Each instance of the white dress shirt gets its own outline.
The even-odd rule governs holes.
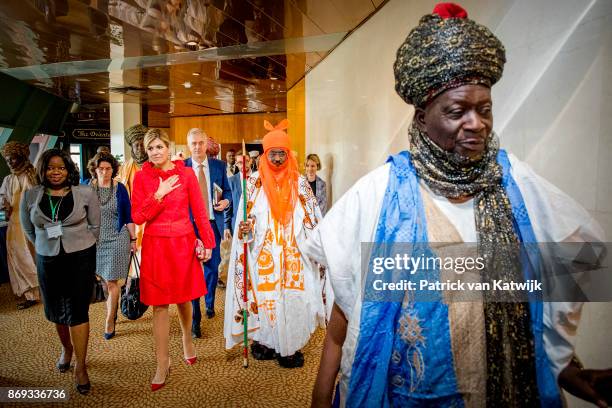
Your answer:
[[[206,183],[208,187],[208,211],[210,220],[214,220],[213,200],[211,196],[211,182],[210,171],[208,161],[206,157],[203,162],[199,163],[192,157],[192,168],[197,178],[198,178],[199,168],[198,170],[200,164],[204,164],[204,172],[206,179]]]

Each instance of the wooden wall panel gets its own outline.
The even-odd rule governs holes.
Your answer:
[[[152,110],[148,110],[148,127],[153,128],[170,128],[170,119],[168,114]]]
[[[261,140],[267,132],[263,125],[265,119],[275,124],[287,117],[285,112],[274,113],[222,115],[190,117],[174,117],[170,119],[170,138],[178,144],[187,144],[186,137],[187,133],[191,128],[198,127],[202,129],[217,142],[221,144],[228,143],[241,143],[243,138],[246,142],[252,142],[256,140]]]
[[[287,92],[287,112],[290,125],[288,129],[288,133],[291,139],[291,146],[292,150],[296,151],[298,155],[298,159],[299,171],[302,173],[305,156],[305,81],[303,77],[296,85]]]

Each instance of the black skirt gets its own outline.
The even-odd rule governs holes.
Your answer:
[[[72,326],[78,325],[89,321],[88,313],[94,285],[96,265],[96,246],[92,244],[90,248],[68,254],[61,247],[58,256],[44,256],[37,254],[37,271],[46,318],[53,323]]]

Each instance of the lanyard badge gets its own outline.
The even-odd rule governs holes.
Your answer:
[[[61,222],[56,222],[45,226],[45,229],[47,233],[47,235],[49,239],[53,239],[58,238],[62,236],[62,226]]]
[[[62,236],[62,226],[61,221],[58,221],[60,207],[64,197],[63,195],[60,200],[55,204],[54,204],[49,193],[48,196],[51,211],[52,219],[52,223],[45,226],[46,233],[49,239],[53,239],[58,238]]]

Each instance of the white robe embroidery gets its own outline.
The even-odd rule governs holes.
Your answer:
[[[265,192],[258,183],[259,173],[254,173],[247,181],[247,196],[249,213],[256,218],[253,241],[248,244],[247,266],[248,274],[248,337],[276,351],[282,356],[290,356],[303,347],[317,327],[325,325],[325,315],[318,267],[302,255],[302,250],[314,227],[322,217],[315,198],[305,178],[300,176],[298,182],[298,198],[290,225],[284,228],[272,219],[270,208]],[[243,244],[236,233],[233,238],[227,284],[224,329],[226,348],[230,349],[237,344],[242,344],[244,330],[242,314],[243,306]],[[243,214],[243,202],[241,198],[236,223],[236,231]]]

